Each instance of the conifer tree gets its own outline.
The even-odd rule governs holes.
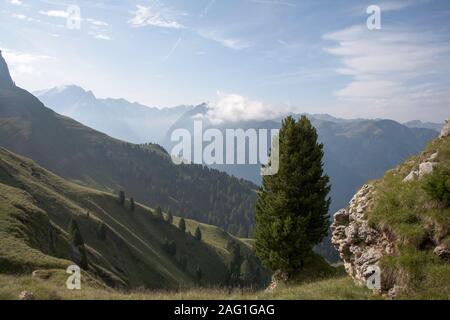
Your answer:
[[[124,205],[125,201],[125,195],[124,191],[120,190],[122,191],[119,191],[118,200],[120,205]]]
[[[245,287],[250,285],[252,282],[252,272],[250,263],[249,263],[248,259],[245,259],[242,263],[240,267],[240,274],[239,278],[240,280],[241,286]]]
[[[196,240],[201,241],[202,237],[202,234],[200,229],[197,225],[197,228],[196,228],[194,236]]]
[[[163,216],[161,207],[158,206],[155,210],[155,214],[157,219],[160,220],[164,220],[164,217]]]
[[[203,273],[199,265],[198,264],[196,271],[196,277],[198,282],[200,282],[203,276]]]
[[[186,231],[186,225],[185,220],[186,219],[182,218],[179,220],[179,224],[178,226],[181,231],[184,232]]]
[[[100,240],[105,241],[106,239],[107,233],[107,229],[105,224],[102,220],[102,222],[100,222],[98,229],[98,236]]]
[[[88,269],[88,264],[87,255],[83,239],[80,230],[76,221],[72,218],[71,219],[68,228],[70,240],[72,247],[78,250],[79,256],[75,255],[73,259],[79,260],[75,262],[78,263],[80,267],[86,270]]]
[[[328,227],[328,209],[331,201],[327,196],[330,190],[329,179],[323,172],[323,145],[318,142],[317,132],[308,119],[303,115],[297,122],[290,116],[283,120],[282,127],[279,133],[279,170],[277,174],[263,177],[263,181],[258,194],[256,209],[256,252],[263,264],[275,271],[279,269],[288,272],[300,269],[304,266],[305,259],[312,253],[313,246],[320,242],[327,233]]]
[[[166,222],[170,224],[174,223],[173,222],[173,216],[171,212],[169,211],[167,214]]]

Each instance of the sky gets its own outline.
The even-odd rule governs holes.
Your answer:
[[[93,1],[87,0],[0,0],[0,47],[17,85],[31,91],[69,84],[77,84],[101,97],[123,98],[154,107],[200,104],[207,101],[213,108],[214,117],[225,120],[269,118],[288,111],[316,113],[326,113],[343,118],[389,118],[399,121],[418,120],[441,122],[450,115],[450,0],[438,0],[347,1],[301,0],[142,0],[138,1],[106,0]],[[380,29],[368,30],[367,21],[371,14],[366,12],[369,5],[377,5],[381,10]],[[80,19],[73,19],[79,9]]]

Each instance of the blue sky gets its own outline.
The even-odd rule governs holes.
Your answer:
[[[330,114],[345,117],[390,118],[402,121],[414,119],[441,121],[450,114],[450,0],[337,1],[305,0],[218,0],[164,1],[148,0],[134,1],[104,0],[99,1],[77,0],[64,1],[48,0],[0,0],[0,44],[17,84],[30,91],[74,83],[92,91],[99,97],[119,97],[157,107],[209,102],[216,107],[215,113],[218,118],[233,120],[238,115],[247,118],[263,118],[288,110]],[[366,9],[371,3],[381,6],[381,30],[368,30]],[[81,29],[67,29],[67,9],[69,5],[79,6],[81,15]]]

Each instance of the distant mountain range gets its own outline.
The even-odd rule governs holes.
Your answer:
[[[0,145],[16,153],[29,157],[45,168],[65,178],[103,190],[114,192],[123,190],[138,201],[153,207],[161,206],[164,210],[169,210],[174,214],[219,226],[232,233],[247,237],[250,229],[253,225],[255,193],[256,186],[250,182],[229,176],[225,173],[200,166],[173,164],[168,154],[160,146],[152,144],[138,145],[118,140],[81,124],[46,107],[38,99],[28,92],[17,87],[3,74],[0,89]],[[3,73],[9,74],[7,67],[2,67]],[[0,55],[0,61],[4,62]]]
[[[439,123],[423,122],[419,120],[412,120],[414,121],[410,121],[403,124],[406,126],[412,128],[425,128],[434,130],[438,132],[440,132],[443,126],[443,123]]]
[[[325,170],[331,179],[332,189],[331,193],[332,203],[330,210],[332,213],[345,206],[358,188],[367,181],[382,176],[386,170],[393,167],[423,149],[428,142],[439,134],[436,130],[422,128],[411,128],[391,120],[376,120],[358,119],[352,120],[340,119],[327,115],[307,115],[318,132],[319,139],[324,145],[324,160]],[[206,118],[208,110],[208,105],[201,105],[189,111],[176,122],[168,132],[162,144],[167,150],[171,150],[175,143],[170,141],[170,135],[175,129],[184,128],[193,133],[194,120],[199,118],[199,114]],[[260,165],[213,165],[214,168],[251,181],[257,184],[261,183]],[[281,118],[274,121],[250,121],[208,126],[217,128],[223,132],[227,129],[240,128],[246,130],[250,128],[257,129],[279,129],[281,125]],[[300,117],[300,114],[294,114],[294,117]]]
[[[158,143],[163,137],[168,128],[181,116],[193,107],[189,106],[179,106],[175,107],[158,109],[145,106],[138,103],[133,103],[123,99],[97,99],[92,92],[75,85],[70,85],[34,92],[33,94],[49,108],[62,115],[67,116],[101,132],[105,133],[115,138],[134,143],[144,143],[151,142]]]

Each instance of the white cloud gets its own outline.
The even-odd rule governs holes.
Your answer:
[[[24,76],[35,76],[40,74],[39,69],[37,68],[39,64],[46,60],[53,59],[49,56],[27,53],[22,52],[8,49],[3,49],[3,53],[6,61],[7,61],[11,74],[14,79],[20,78]]]
[[[69,17],[69,13],[67,11],[59,10],[51,10],[47,11],[39,11],[40,14],[45,15],[51,17],[67,18]]]
[[[103,34],[98,34],[94,36],[96,39],[105,40],[110,40],[112,39],[108,36]]]
[[[30,22],[39,22],[37,23],[41,22],[40,20],[33,18],[27,16],[23,14],[22,14],[15,13],[11,14],[11,18],[12,17],[16,19],[22,20]]]
[[[325,48],[325,51],[337,57],[340,65],[336,69],[337,73],[351,78],[349,83],[334,93],[341,100],[349,102],[356,102],[358,106],[364,108],[368,113],[371,108],[384,115],[394,114],[393,109],[403,110],[404,116],[408,112],[418,112],[424,108],[439,110],[450,102],[450,84],[448,80],[443,80],[450,71],[450,45],[445,38],[436,33],[428,32],[420,32],[410,29],[390,28],[384,27],[380,30],[371,31],[363,26],[356,26],[324,35],[324,39],[334,42],[336,46]],[[434,99],[429,98],[434,92]]]
[[[129,24],[134,27],[138,27],[151,26],[163,28],[178,29],[182,29],[187,28],[175,19],[180,15],[171,9],[154,2],[153,4],[147,7],[140,5],[136,5],[136,11],[133,12],[134,16],[131,20],[128,21]]]
[[[417,5],[424,2],[427,2],[427,0],[392,0],[386,1],[387,0],[378,3],[382,11],[397,11],[405,9],[409,7]]]
[[[27,16],[23,14],[17,14],[15,13],[11,15],[12,17],[18,19],[22,20],[26,20],[27,18]]]
[[[103,21],[98,20],[90,18],[87,18],[86,21],[91,24],[98,27],[105,27],[109,26],[109,24]]]
[[[9,0],[8,2],[11,4],[15,5],[22,6],[24,5],[22,1],[18,0]]]
[[[222,34],[216,31],[208,30],[210,31],[201,30],[197,32],[200,36],[206,39],[220,43],[223,46],[230,49],[235,50],[242,50],[248,48],[252,46],[252,44],[244,40],[238,38],[230,37],[223,36]]]
[[[254,120],[261,121],[275,118],[289,113],[292,110],[286,106],[275,106],[263,103],[263,102],[251,100],[238,94],[229,94],[218,92],[217,95],[217,101],[211,104],[208,112],[207,113],[208,120],[215,124],[227,122],[247,121]]]

